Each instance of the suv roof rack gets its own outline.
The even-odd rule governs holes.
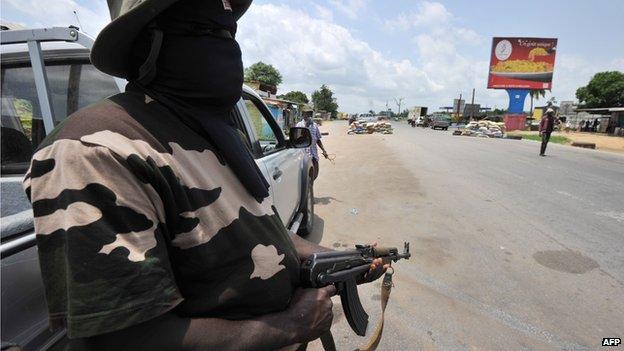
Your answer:
[[[54,112],[51,101],[47,75],[41,49],[41,42],[47,42],[60,41],[77,43],[90,51],[95,40],[74,26],[68,27],[55,27],[36,29],[12,30],[3,30],[0,36],[0,45],[15,44],[27,44],[40,107],[46,133],[47,134],[51,133],[54,128]]]

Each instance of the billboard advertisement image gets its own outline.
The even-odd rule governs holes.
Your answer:
[[[557,38],[527,38],[493,37],[488,83],[488,88],[499,89],[551,89],[555,61]]]

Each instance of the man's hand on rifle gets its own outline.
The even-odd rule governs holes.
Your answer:
[[[336,292],[336,288],[332,285],[317,289],[297,289],[286,312],[290,317],[289,327],[293,328],[293,339],[297,342],[305,342],[313,340],[317,338],[330,329],[333,318],[333,314],[332,310],[333,304],[331,298]]]
[[[384,264],[383,259],[379,258],[374,259],[370,266],[369,271],[367,272],[357,280],[357,284],[369,283],[378,279],[383,275],[390,266],[390,264]],[[374,242],[370,245],[377,246],[377,242]]]

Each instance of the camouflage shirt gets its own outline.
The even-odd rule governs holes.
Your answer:
[[[230,319],[240,319],[285,309],[298,282],[299,261],[289,235],[268,198],[260,202],[251,197],[227,165],[218,158],[207,141],[183,124],[168,110],[145,95],[125,92],[82,110],[69,117],[50,134],[33,157],[30,169],[24,178],[24,187],[32,203],[42,273],[52,325],[66,325],[70,338],[85,337],[122,329],[158,316],[171,310],[184,317],[216,317]]]

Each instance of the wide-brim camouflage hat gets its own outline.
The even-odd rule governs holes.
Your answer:
[[[91,52],[91,60],[94,66],[101,71],[111,75],[128,79],[130,71],[130,52],[136,38],[144,27],[159,14],[178,1],[185,0],[108,0],[108,5],[111,17],[111,21],[99,34],[96,39]],[[244,14],[249,7],[252,0],[229,0],[235,20],[237,20]],[[221,1],[225,4],[228,0],[209,0],[213,1]]]

